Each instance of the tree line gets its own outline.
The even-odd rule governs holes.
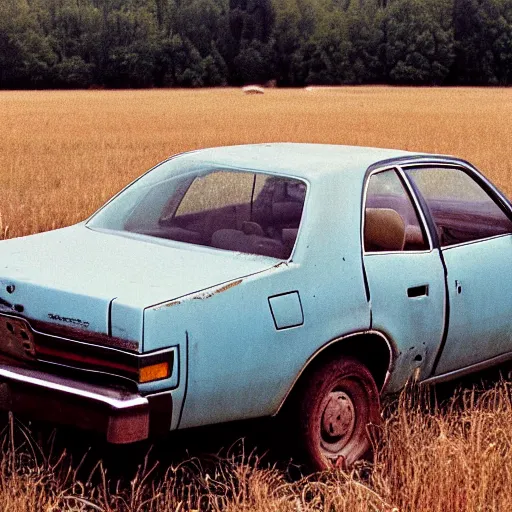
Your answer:
[[[380,83],[425,85],[436,84],[507,85],[512,83],[512,0],[0,0],[0,88],[185,87],[236,85],[274,81],[279,85],[290,86]]]

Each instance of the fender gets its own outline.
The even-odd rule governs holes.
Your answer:
[[[292,383],[276,411],[272,416],[276,416],[280,411],[299,380],[304,374],[317,357],[335,345],[356,337],[371,335],[380,337],[386,344],[389,354],[389,362],[380,391],[382,395],[389,380],[394,367],[398,352],[395,345],[385,334],[380,331],[368,329],[370,330],[367,330],[350,333],[337,337],[327,342],[316,350],[306,361]]]

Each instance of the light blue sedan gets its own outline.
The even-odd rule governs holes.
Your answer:
[[[379,395],[400,390],[410,380],[438,383],[512,358],[512,209],[506,198],[470,164],[457,158],[383,149],[305,144],[264,144],[207,149],[183,154],[165,161],[122,191],[87,221],[71,227],[0,242],[0,408],[30,417],[102,431],[112,443],[128,443],[173,430],[286,412],[299,443],[313,468],[352,463],[369,451],[368,425],[380,422]]]

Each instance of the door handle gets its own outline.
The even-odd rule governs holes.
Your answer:
[[[408,297],[411,298],[415,298],[424,296],[428,296],[429,288],[428,284],[424,284],[426,285],[415,286],[415,287],[408,288],[407,293]]]

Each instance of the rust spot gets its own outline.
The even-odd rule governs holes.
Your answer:
[[[9,310],[13,310],[14,308],[14,306],[10,303],[1,298],[0,299],[0,307],[3,309],[7,308]]]
[[[152,308],[155,311],[159,311],[165,308],[170,308],[174,306],[180,305],[183,301],[184,300],[174,300],[176,301],[167,302],[157,305]]]
[[[192,298],[196,300],[204,300],[213,297],[213,296],[224,292],[242,283],[243,279],[239,279],[239,280],[234,281],[216,289],[210,292],[205,292],[201,294],[193,296]]]
[[[1,298],[0,299],[0,310],[4,310],[6,309],[11,310],[8,312],[15,311],[21,314],[24,310],[24,306],[20,304],[15,304],[13,305]]]
[[[164,304],[163,308],[164,307],[168,308],[181,304],[181,301],[177,300],[178,301],[174,301]],[[160,309],[159,307],[158,309]]]
[[[273,272],[277,270],[281,267],[284,266],[288,266],[288,262],[286,261],[282,261],[277,264],[271,267],[264,272]]]
[[[234,281],[223,286],[214,291],[212,294],[213,295],[222,293],[227,290],[237,286],[242,283],[243,280],[241,279]]]
[[[216,289],[212,291],[208,291],[202,292],[196,294],[191,297],[186,297],[181,300],[177,300],[163,304],[154,308],[155,311],[158,311],[164,308],[169,308],[178,305],[187,300],[204,300],[213,297],[213,296],[224,292],[242,283],[244,279],[238,279],[238,280],[231,282]]]

